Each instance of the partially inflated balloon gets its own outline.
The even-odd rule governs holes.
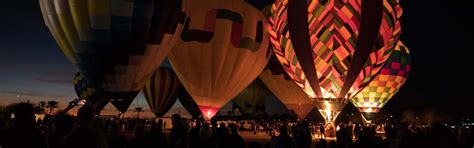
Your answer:
[[[267,23],[265,18],[259,10],[241,0],[196,0],[190,2],[189,14],[178,44],[170,53],[169,58],[171,64],[176,72],[179,79],[183,85],[199,106],[205,118],[209,118],[213,117],[221,107],[237,95],[258,76],[266,64],[269,56],[268,49],[269,42],[268,33],[265,27]]]
[[[133,100],[145,83],[156,70],[164,58],[175,44],[182,29],[187,8],[186,0],[39,0],[44,20],[52,35],[70,62],[77,66],[80,71],[96,90],[108,98],[119,111],[125,112]]]
[[[400,35],[400,26],[399,19],[401,15],[401,9],[398,4],[397,0],[309,0],[278,0],[273,6],[270,21],[270,38],[276,56],[290,77],[301,88],[314,100],[317,106],[324,115],[327,121],[332,122],[337,115],[353,96],[375,76],[389,57]]]
[[[410,71],[411,65],[411,60],[410,53],[407,47],[400,41],[399,41],[389,60],[385,64],[382,69],[376,77],[361,91],[350,101],[358,108],[360,112],[365,113],[377,113],[397,92],[402,86],[405,82],[407,78]]]
[[[272,56],[269,61],[266,67],[259,77],[263,83],[267,86],[267,88],[273,92],[273,93],[288,109],[293,111],[300,119],[304,119],[315,107],[313,102],[311,100],[292,80],[285,72],[283,68],[275,56]]]
[[[96,113],[100,113],[101,110],[106,106],[109,101],[109,100],[100,95],[87,81],[78,71],[74,77],[73,82],[75,91],[78,97],[78,98],[87,100],[86,101],[86,105],[89,106],[93,107],[96,112]]]
[[[264,105],[265,99],[270,93],[269,91],[263,83],[259,79],[255,79],[252,83],[245,88],[239,95],[235,97],[232,101],[243,115],[254,115],[258,112],[265,112],[261,107],[259,107]]]
[[[179,86],[179,82],[175,74],[170,68],[160,67],[152,76],[145,86],[142,90],[143,93],[149,106],[151,111],[158,117],[163,117],[168,110],[173,106],[177,99],[177,94]]]

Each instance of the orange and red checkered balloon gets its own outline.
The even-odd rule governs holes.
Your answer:
[[[274,3],[270,20],[270,40],[277,58],[293,81],[307,94],[315,100],[317,106],[319,101],[332,104],[332,110],[340,111],[348,101],[352,97],[373,79],[380,70],[391,54],[398,40],[401,30],[399,21],[402,11],[397,0],[366,1],[360,0],[320,0],[298,1],[280,0]]]

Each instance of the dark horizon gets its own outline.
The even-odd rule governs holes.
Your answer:
[[[437,0],[426,2],[410,0],[400,0],[403,10],[401,39],[411,51],[413,61],[412,70],[406,83],[401,89],[382,110],[382,112],[391,112],[400,114],[404,111],[411,111],[419,113],[430,111],[448,115],[455,118],[468,117],[473,118],[471,99],[474,99],[469,92],[474,84],[474,63],[472,59],[472,43],[474,39],[474,1],[445,1]],[[1,6],[0,13],[2,21],[0,25],[1,30],[0,41],[1,48],[0,61],[0,104],[15,101],[22,101],[15,99],[17,95],[25,96],[29,100],[37,102],[43,98],[52,98],[67,102],[75,96],[71,81],[77,69],[67,61],[44,24],[37,0],[25,0],[23,1],[7,1]],[[345,110],[354,110],[353,106],[349,104]],[[141,95],[141,104],[146,103]]]

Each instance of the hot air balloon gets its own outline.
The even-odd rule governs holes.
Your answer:
[[[179,95],[178,99],[182,105],[191,115],[194,119],[198,119],[201,114],[201,112],[199,108],[199,107],[190,95],[185,89],[185,88],[181,86],[179,90]]]
[[[405,82],[409,74],[411,66],[411,60],[410,53],[407,47],[399,40],[397,45],[389,59],[385,64],[382,69],[376,77],[350,101],[355,105],[361,113],[366,121],[370,122],[373,118],[373,114],[378,112],[397,92],[402,86]]]
[[[274,3],[270,20],[270,39],[277,58],[283,66],[290,78],[312,98],[320,111],[328,122],[333,122],[341,110],[358,91],[376,75],[390,55],[400,35],[400,26],[399,19],[401,15],[401,8],[396,0],[382,0],[378,1],[362,0],[280,0]]]
[[[263,105],[264,105],[265,99],[270,93],[268,89],[266,88],[265,84],[263,84],[261,80],[257,79],[255,79],[252,83],[245,88],[240,94],[233,99],[232,98],[232,103],[234,103],[239,110],[242,115],[247,116],[255,115],[258,112],[264,112],[266,111],[259,107]]]
[[[269,44],[268,33],[265,27],[267,23],[265,18],[259,10],[241,0],[197,0],[189,2],[189,14],[179,40],[175,47],[170,53],[168,58],[180,81],[199,106],[201,111],[206,119],[213,117],[221,107],[237,95],[258,76],[265,66],[269,56],[268,47]]]
[[[114,106],[121,112],[125,112],[135,97],[143,87],[145,83],[157,69],[164,58],[175,44],[182,29],[187,8],[186,0],[114,0],[110,1],[96,0],[39,0],[45,23],[55,40],[70,62],[78,67],[81,73],[95,89],[109,99]]]
[[[160,67],[145,85],[142,91],[151,110],[157,117],[163,117],[169,110],[173,106],[177,99],[177,95],[179,86],[179,82],[175,74],[170,68]]]
[[[271,57],[265,69],[259,76],[260,79],[266,86],[288,109],[293,111],[300,119],[305,119],[308,114],[315,108],[314,104],[311,100],[292,80],[286,73],[281,65],[275,56],[271,56]]]
[[[73,82],[74,88],[78,98],[87,100],[85,105],[93,107],[95,109],[96,113],[100,113],[101,110],[106,106],[109,101],[109,100],[102,97],[87,81],[84,77],[79,71],[74,77]]]

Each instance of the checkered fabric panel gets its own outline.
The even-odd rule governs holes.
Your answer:
[[[382,69],[376,77],[350,101],[361,111],[367,111],[367,108],[371,108],[374,113],[376,111],[373,109],[379,109],[383,107],[396,93],[402,86],[405,82],[407,78],[411,68],[411,59],[410,54],[407,47],[400,41],[399,41],[388,61],[384,65]]]

